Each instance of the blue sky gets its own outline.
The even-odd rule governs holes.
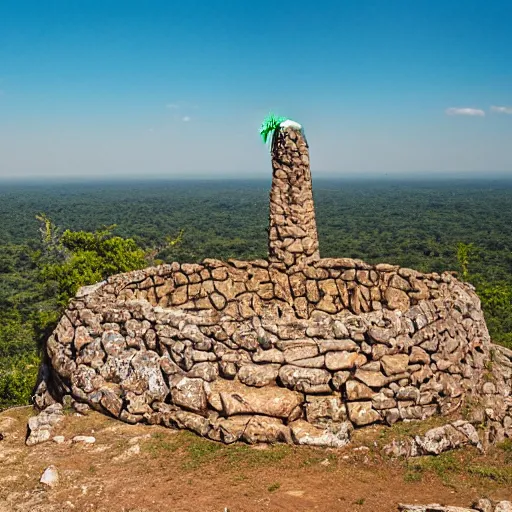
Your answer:
[[[189,0],[185,2],[145,0],[1,0],[0,5],[0,177],[184,177],[269,176],[268,153],[259,141],[257,130],[262,119],[270,110],[303,123],[310,143],[313,173],[340,177],[399,174],[407,176],[512,172],[512,1],[417,0],[296,1]]]

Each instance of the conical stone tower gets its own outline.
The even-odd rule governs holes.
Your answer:
[[[273,171],[270,198],[269,243],[269,262],[274,263],[282,262],[288,267],[297,266],[302,267],[320,258],[312,190],[312,185],[308,146],[301,125],[292,121],[285,121],[279,126],[274,134],[272,142],[272,163]]]

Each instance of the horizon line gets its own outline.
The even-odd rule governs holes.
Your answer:
[[[106,176],[96,175],[87,177],[79,176],[62,176],[58,175],[50,176],[0,176],[0,184],[40,184],[117,183],[124,182],[128,183],[183,182],[219,182],[223,181],[238,182],[269,182],[272,178],[270,172],[267,176],[255,175],[244,177],[229,175],[205,175],[179,176],[147,175],[143,177],[135,174]],[[409,182],[420,181],[436,182],[457,181],[512,181],[512,171],[440,172],[427,171],[420,173],[411,174],[403,173],[388,173],[344,174],[322,173],[317,171],[313,176],[314,180],[363,182],[370,181],[378,182],[395,181]]]

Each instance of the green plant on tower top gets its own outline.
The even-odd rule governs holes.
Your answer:
[[[262,124],[260,128],[260,134],[264,143],[271,141],[275,132],[279,127],[281,123],[287,120],[287,117],[277,116],[273,113],[269,113],[269,115],[264,119]]]

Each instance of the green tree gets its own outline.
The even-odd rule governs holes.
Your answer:
[[[148,266],[147,253],[133,239],[114,236],[112,232],[115,226],[110,226],[98,231],[92,232],[66,230],[58,239],[46,236],[42,237],[45,250],[41,258],[41,278],[46,284],[48,293],[56,297],[58,306],[65,306],[70,298],[74,296],[80,287],[96,283],[105,279],[110,275],[142,268]]]
[[[476,282],[476,290],[481,300],[488,328],[493,341],[512,348],[512,284],[504,282],[490,283],[481,279]]]
[[[481,302],[489,332],[493,341],[512,348],[512,282],[501,280],[495,280],[483,273],[470,272],[470,264],[478,268],[482,257],[486,257],[485,251],[475,247],[473,243],[468,244],[460,242],[457,246],[457,259],[462,272],[463,279],[473,283]]]
[[[461,269],[463,279],[467,280],[469,273],[469,265],[471,256],[474,254],[474,246],[472,243],[468,244],[460,242],[457,246],[457,258],[459,265]]]
[[[39,363],[39,359],[34,341],[34,330],[29,322],[24,322],[19,311],[13,309],[4,313],[0,318],[0,409],[14,405],[28,403],[36,379]]]
[[[36,381],[40,360],[36,352],[31,352],[22,356],[20,355],[8,360],[8,364],[0,366],[0,410],[11,406],[28,404]]]

